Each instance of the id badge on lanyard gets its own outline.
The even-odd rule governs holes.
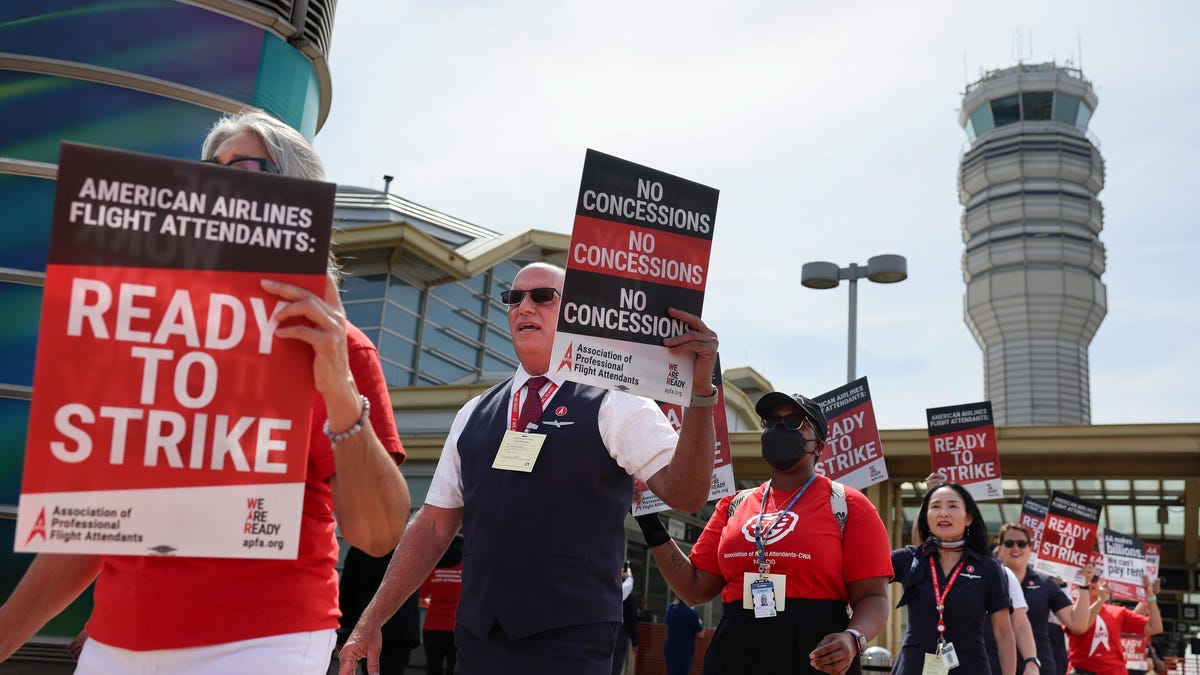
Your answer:
[[[942,666],[948,671],[959,666],[959,661],[953,643],[945,641],[946,628],[944,620],[945,603],[950,591],[954,585],[964,564],[964,560],[960,559],[949,575],[945,589],[941,589],[938,581],[936,565],[931,555],[929,559],[935,604],[938,615],[937,629],[938,635],[938,641],[935,655],[927,655],[926,662],[926,670],[930,665],[930,656],[936,656],[940,661]]]

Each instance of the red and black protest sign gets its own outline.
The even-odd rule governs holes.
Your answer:
[[[1156,544],[1145,543],[1145,561],[1146,575],[1151,581],[1155,581],[1158,577],[1161,558],[1161,546]]]
[[[570,246],[552,364],[556,372],[574,381],[638,394],[662,401],[686,405],[690,397],[692,362],[670,354],[661,341],[689,330],[683,322],[667,314],[670,307],[701,315],[719,191],[666,173],[588,149],[586,156]]]
[[[867,378],[863,377],[815,398],[825,415],[828,423],[826,447],[816,465],[818,472],[859,490],[888,479],[888,475],[872,404]]]
[[[275,312],[285,301],[261,289],[265,277],[324,294],[334,185],[216,166],[65,143],[61,150],[18,520],[16,550],[141,555],[156,553],[219,557],[295,558],[314,393],[311,349],[303,343],[275,338]]]
[[[999,459],[990,401],[927,409],[927,420],[930,443],[932,470],[941,474],[947,481],[961,484],[978,502],[1003,498]]]
[[[713,384],[717,391],[717,403],[712,409],[714,424],[716,446],[714,454],[714,465],[708,500],[713,501],[736,491],[733,469],[724,391],[719,358],[714,369]],[[665,503],[639,479],[635,485],[633,504],[633,512],[634,516],[668,510],[670,506]],[[677,432],[682,428],[684,411],[682,406],[671,403],[659,402],[660,407],[670,423]]]
[[[1078,575],[1079,570],[1092,561],[1092,554],[1095,547],[1100,511],[1100,506],[1063,492],[1055,491],[1051,494],[1042,538],[1037,553],[1035,568],[1052,576],[1081,583],[1085,581]]]
[[[1019,519],[1020,524],[1028,529],[1030,541],[1030,562],[1036,559],[1036,554],[1041,539],[1048,510],[1048,503],[1034,498],[1028,495],[1023,495],[1022,504]]]

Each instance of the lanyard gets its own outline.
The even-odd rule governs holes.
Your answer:
[[[769,571],[769,567],[766,563],[766,549],[763,537],[764,534],[769,535],[774,529],[780,525],[784,517],[791,509],[798,500],[807,490],[816,477],[815,471],[814,473],[778,515],[766,532],[761,531],[766,505],[769,499],[772,481],[768,480],[761,505],[759,517],[754,527],[755,542],[758,555],[758,561],[760,574],[765,574]]]
[[[526,388],[522,386],[515,391],[513,398],[511,409],[510,430],[521,431],[516,428],[520,415],[520,411],[521,391]],[[546,402],[551,398],[559,386],[552,381],[549,381],[549,386],[545,394],[541,396],[541,406],[544,410]],[[529,395],[536,395],[536,392],[530,392]]]
[[[945,601],[959,574],[965,561],[965,553],[964,558],[959,560],[951,572],[944,592],[940,590],[936,566],[932,554],[929,558],[935,603],[938,614],[937,628],[939,645],[945,642],[945,630],[944,615]]]

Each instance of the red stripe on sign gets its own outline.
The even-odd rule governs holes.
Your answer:
[[[576,216],[568,257],[568,269],[586,271],[702,291],[706,284],[711,241],[688,236],[674,234],[583,216]]]

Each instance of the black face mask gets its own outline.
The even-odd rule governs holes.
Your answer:
[[[778,470],[783,471],[791,469],[805,456],[808,443],[800,431],[788,431],[778,426],[777,428],[764,430],[761,436],[761,449],[763,458],[769,465]]]

